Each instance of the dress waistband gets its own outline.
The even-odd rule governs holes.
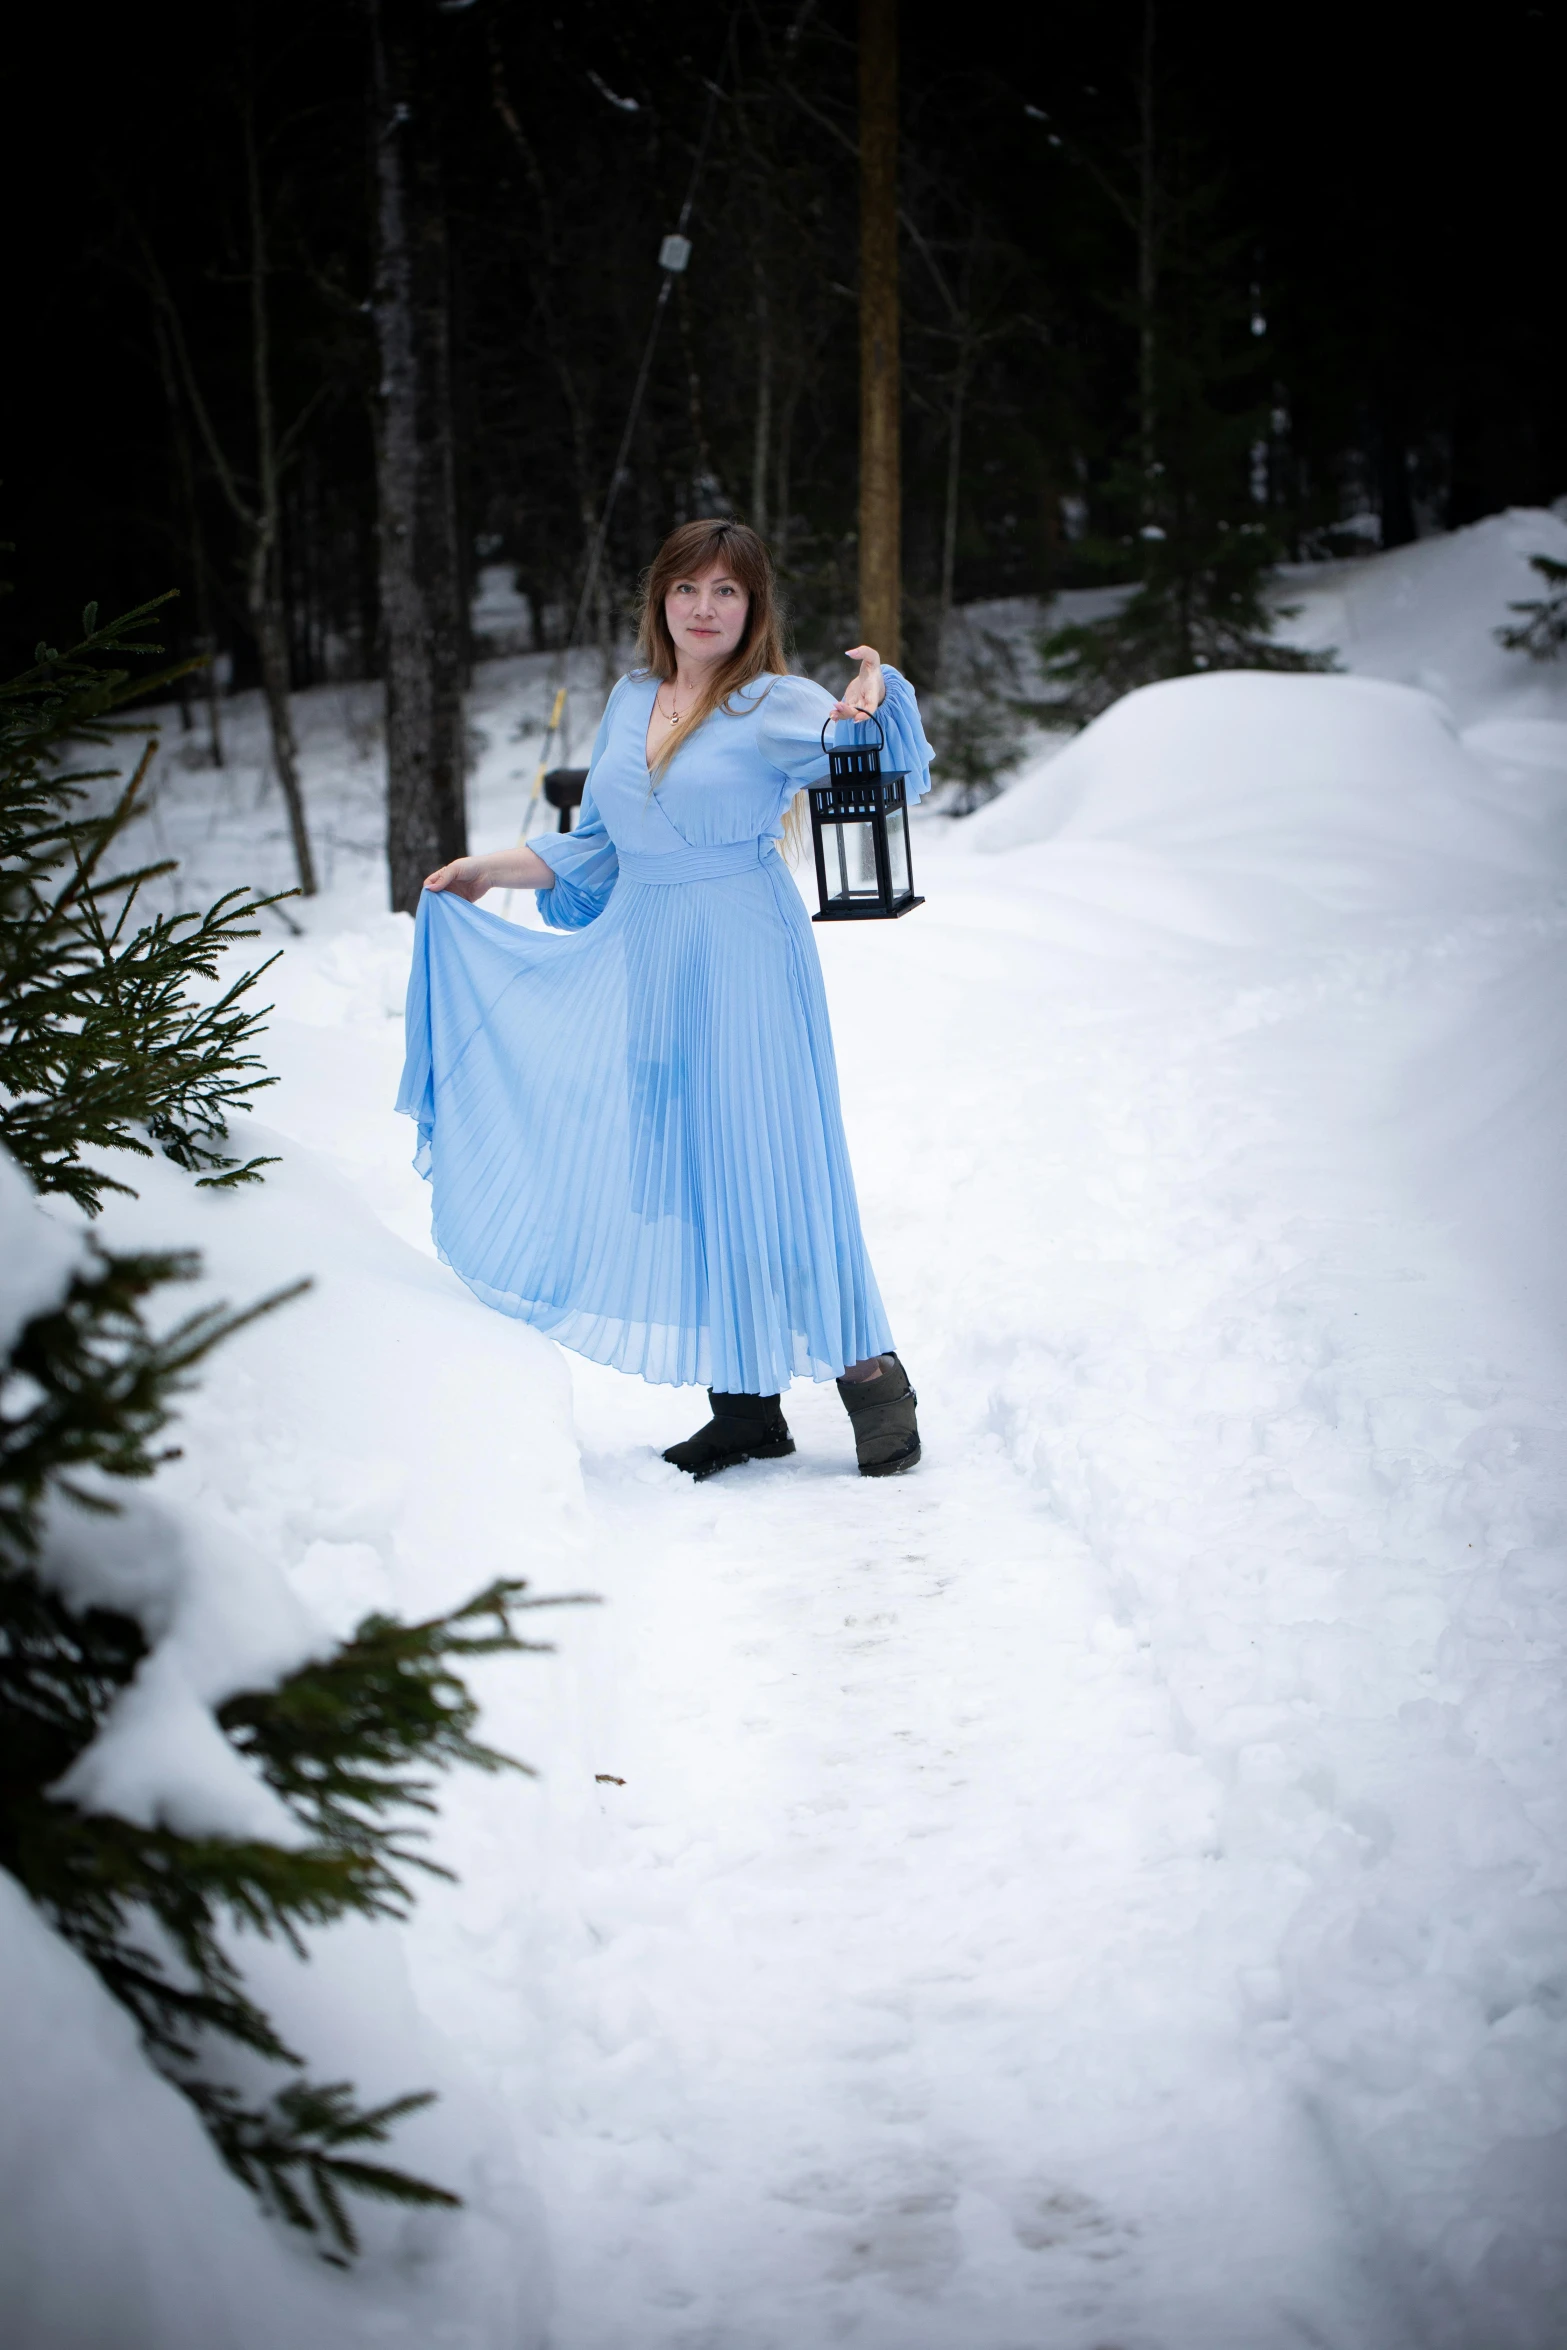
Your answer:
[[[677,884],[714,880],[745,872],[765,863],[777,846],[771,835],[742,841],[656,853],[618,852],[619,875],[638,883]]]

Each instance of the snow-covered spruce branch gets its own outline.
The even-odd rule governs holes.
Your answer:
[[[177,1396],[207,1353],[245,1322],[288,1301],[287,1291],[240,1315],[209,1307],[160,1334],[147,1323],[145,1302],[198,1268],[189,1256],[109,1256],[90,1245],[57,1301],[25,1322],[0,1362],[0,1861],[136,2021],[150,2059],[192,2101],[228,2165],[281,2217],[314,2233],[340,2257],[356,2249],[342,2196],[363,2193],[408,2203],[451,2204],[448,2191],[363,2156],[426,2097],[422,2091],[364,2111],[348,2086],[294,2078],[268,2099],[247,2098],[224,2077],[224,2043],[299,2073],[302,2063],[249,1992],[226,1937],[240,1927],[304,1951],[304,1933],[350,1916],[403,1916],[413,1904],[404,1865],[446,1873],[410,1845],[433,1806],[433,1774],[461,1761],[489,1771],[526,1768],[474,1738],[478,1709],[456,1667],[470,1657],[538,1647],[513,1629],[516,1612],[536,1605],[517,1583],[497,1583],[451,1614],[410,1626],[380,1615],[273,1689],[237,1693],[217,1718],[308,1832],[300,1845],[177,1831],[79,1807],[56,1792],[150,1652],[149,1629],[130,1614],[85,1602],[51,1542],[51,1513],[61,1507],[117,1511],[114,1481],[148,1477],[169,1454],[159,1446]],[[11,1175],[10,1204],[24,1195]]]
[[[1530,557],[1531,567],[1544,583],[1546,593],[1538,599],[1513,601],[1508,608],[1521,616],[1517,622],[1497,628],[1493,633],[1505,649],[1522,651],[1539,661],[1547,661],[1567,653],[1567,563],[1539,553]]]
[[[248,999],[271,961],[241,975],[213,1002],[192,995],[194,982],[216,985],[227,949],[257,935],[251,919],[274,900],[233,890],[203,914],[162,915],[131,928],[140,885],[171,870],[166,861],[105,875],[105,861],[138,812],[152,744],[105,815],[86,813],[91,786],[115,779],[117,771],[61,764],[70,748],[125,732],[110,716],[127,699],[184,672],[192,663],[138,679],[118,661],[162,649],[139,635],[156,602],[99,628],[89,607],[81,642],[62,653],[40,644],[34,668],[0,686],[0,1137],[39,1191],[64,1192],[91,1215],[107,1191],[129,1188],[83,1158],[85,1150],[111,1148],[147,1156],[154,1145],[206,1182],[230,1184],[254,1178],[264,1160],[241,1163],[223,1151],[228,1117],[274,1081],[251,1046],[266,1012]]]

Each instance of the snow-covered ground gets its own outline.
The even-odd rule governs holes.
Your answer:
[[[327,2276],[256,2220],[88,1977],[20,1918],[5,1931],[38,2004],[0,2019],[26,2087],[0,2134],[18,2350],[278,2350],[287,2342],[567,2350],[1557,2350],[1567,2311],[1567,1821],[1561,1673],[1567,1614],[1567,1262],[1556,1189],[1567,1140],[1567,681],[1492,642],[1534,550],[1567,556],[1567,522],[1536,512],[1300,579],[1301,634],[1340,646],[1348,677],[1207,677],[1134,696],[973,820],[918,828],[919,915],[821,936],[867,1232],[921,1404],[925,1465],[892,1485],[861,1483],[832,1389],[789,1397],[799,1454],[694,1488],[657,1458],[702,1415],[700,1396],[626,1382],[481,1309],[431,1256],[407,1130],[391,1117],[410,924],[382,911],[374,697],[357,687],[301,697],[308,789],[328,887],[285,931],[268,1046],[282,1082],[240,1139],[284,1153],[261,1193],[200,1195],[160,1161],[106,1237],[195,1243],[231,1298],[310,1271],[315,1292],[216,1357],[156,1501],[186,1543],[341,1627],[370,1604],[448,1604],[500,1570],[605,1602],[553,1620],[560,1653],[486,1668],[489,1731],[544,1776],[449,1787],[441,1850],[461,1875],[407,1929],[326,1936],[310,1971],[265,1953],[263,1979],[293,2037],[370,2092],[442,2087],[400,2151],[469,2198],[462,2218],[382,2219],[360,2276]],[[170,734],[149,826],[184,862],[184,896],[288,877],[254,709],[233,704],[229,771],[186,769]],[[474,845],[514,834],[553,681],[541,658],[490,663],[475,689]],[[195,1564],[170,1637],[198,1698],[219,1680]],[[143,1802],[201,1804],[190,1746],[139,1756]],[[585,753],[596,683],[582,663],[573,748]],[[42,2030],[70,2041],[75,2071],[38,2063]]]

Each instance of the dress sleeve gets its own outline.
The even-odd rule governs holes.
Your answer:
[[[578,821],[572,832],[549,832],[530,839],[526,845],[554,870],[557,877],[553,886],[536,892],[539,913],[548,926],[563,930],[582,929],[602,913],[618,875],[618,855],[593,798],[593,775],[609,739],[614,715],[625,681],[621,680],[611,695],[595,738]]]
[[[834,697],[810,679],[791,675],[774,680],[760,711],[762,749],[784,778],[780,806],[786,804],[796,791],[826,778],[827,764],[820,737]],[[914,689],[897,669],[885,666],[886,696],[877,714],[884,736],[883,764],[887,771],[906,774],[906,798],[912,806],[930,789],[933,749],[924,736]],[[839,722],[837,741],[872,739],[869,729],[844,731],[849,722]]]

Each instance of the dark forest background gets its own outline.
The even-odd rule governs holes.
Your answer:
[[[1404,539],[1567,490],[1558,108],[1567,73],[1563,11],[1509,1],[1431,11],[1326,0],[1310,12],[1163,4],[1149,72],[1143,0],[1072,0],[1003,17],[907,0],[901,14],[905,586],[908,666],[928,675],[945,605],[1131,575],[1147,492],[1146,335],[1157,336],[1161,433],[1178,433],[1208,502],[1265,521],[1279,552],[1299,556]],[[773,538],[806,655],[854,614],[857,411],[856,9],[838,0],[745,0],[733,10],[476,0],[436,12],[427,64],[449,241],[462,560],[512,564],[546,645],[569,626],[658,291],[657,244],[674,225],[711,115],[689,229],[694,254],[669,304],[604,562],[607,629],[664,531],[694,511],[735,510]],[[5,79],[7,349],[0,517],[17,591],[0,609],[9,652],[69,626],[88,594],[113,610],[175,585],[181,643],[212,645],[238,685],[259,674],[244,585],[243,503],[257,497],[254,236],[259,225],[292,682],[375,672],[378,642],[368,55],[364,14],[349,0],[50,17]],[[1151,157],[1158,277],[1143,282]]]

